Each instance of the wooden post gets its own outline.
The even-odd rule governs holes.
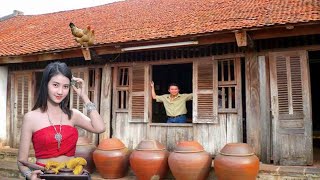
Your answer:
[[[271,126],[270,111],[270,102],[269,83],[268,64],[264,56],[258,56],[253,52],[248,52],[246,55],[246,105],[246,125],[247,143],[252,146],[255,152],[262,162],[266,163],[270,163],[271,151],[271,139],[270,130]]]
[[[261,156],[260,152],[261,150],[261,143],[260,139],[261,135],[260,108],[260,98],[259,75],[259,70],[257,58],[256,54],[253,52],[248,52],[246,55],[246,60],[245,58],[246,64],[245,71],[246,81],[246,128],[247,142],[254,150],[256,154],[260,159]]]
[[[85,60],[91,60],[91,56],[90,51],[88,47],[84,48],[81,48],[82,52],[83,55]]]
[[[247,35],[246,31],[239,31],[235,32],[236,41],[238,46],[239,47],[243,47],[247,46],[248,42],[247,44]]]
[[[104,122],[106,127],[106,131],[104,133],[100,134],[99,135],[99,141],[104,140],[102,139],[109,138],[110,136],[110,132],[111,112],[111,102],[112,76],[112,70],[110,64],[106,64],[103,69],[102,72],[101,91],[101,97],[100,102],[101,100],[100,107],[100,114]]]

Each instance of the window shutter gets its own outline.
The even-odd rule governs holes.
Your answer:
[[[201,59],[194,61],[193,68],[194,79],[194,83],[193,87],[194,87],[193,118],[193,123],[217,123],[218,121],[217,110],[217,106],[218,102],[216,96],[217,98],[217,82],[216,77],[214,74],[216,71],[216,63],[211,59],[205,58],[207,59]]]
[[[72,88],[70,91],[70,107],[73,108],[77,109],[85,114],[86,114],[86,110],[84,106],[84,104],[82,100]],[[86,68],[80,68],[76,69],[72,69],[72,73],[74,77],[77,77],[83,79],[86,87],[85,88],[84,93],[88,93],[88,69]]]
[[[131,88],[131,117],[130,122],[148,122],[148,101],[147,103],[148,98],[145,97],[149,95],[147,92],[148,92],[147,80],[146,80],[149,68],[147,65],[134,65],[133,67],[132,65],[132,70],[131,81],[132,79]]]
[[[301,114],[303,111],[302,94],[301,77],[301,73],[300,56],[276,56],[277,81],[278,88],[279,108],[279,114],[292,114],[296,113]]]
[[[14,124],[14,132],[15,136],[14,137],[14,141],[13,146],[18,148],[19,144],[20,132],[21,130],[22,122],[24,114],[31,110],[32,108],[31,88],[32,78],[32,74],[30,73],[26,73],[24,74],[17,74],[15,77],[15,100],[14,105],[15,113]]]

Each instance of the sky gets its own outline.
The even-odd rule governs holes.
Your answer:
[[[122,0],[1,0],[0,4],[0,17],[2,17],[13,13],[13,10],[17,10],[21,11],[26,15],[31,15],[48,13],[68,10],[96,6],[104,4],[106,4],[118,1],[124,1]]]

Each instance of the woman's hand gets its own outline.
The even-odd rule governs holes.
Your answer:
[[[82,97],[83,94],[85,90],[85,87],[84,80],[80,78],[74,77],[70,80],[74,82],[72,83],[71,84],[73,88],[75,92],[76,90],[77,95],[81,97]]]
[[[154,87],[154,82],[152,80],[150,84],[153,89]]]
[[[36,171],[32,171],[30,178],[30,180],[43,180],[39,178],[39,175],[44,173],[40,170],[34,170]]]

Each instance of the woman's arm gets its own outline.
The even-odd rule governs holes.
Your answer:
[[[20,143],[18,153],[18,160],[17,164],[20,171],[27,179],[33,180],[38,179],[36,176],[42,172],[40,170],[32,171],[27,167],[21,164],[19,161],[28,161],[30,145],[31,144],[32,132],[32,120],[30,111],[29,113],[25,114],[24,118],[23,118],[21,131],[20,138]]]
[[[73,79],[80,83],[80,87],[78,88],[74,86],[72,86],[73,88],[82,99],[84,103],[87,110],[88,116],[85,115],[81,112],[79,110],[73,109],[73,118],[74,125],[78,126],[91,132],[96,133],[101,133],[105,131],[105,125],[100,115],[95,107],[95,106],[90,100],[84,90],[85,89],[84,82],[81,78],[76,78],[74,77]]]

